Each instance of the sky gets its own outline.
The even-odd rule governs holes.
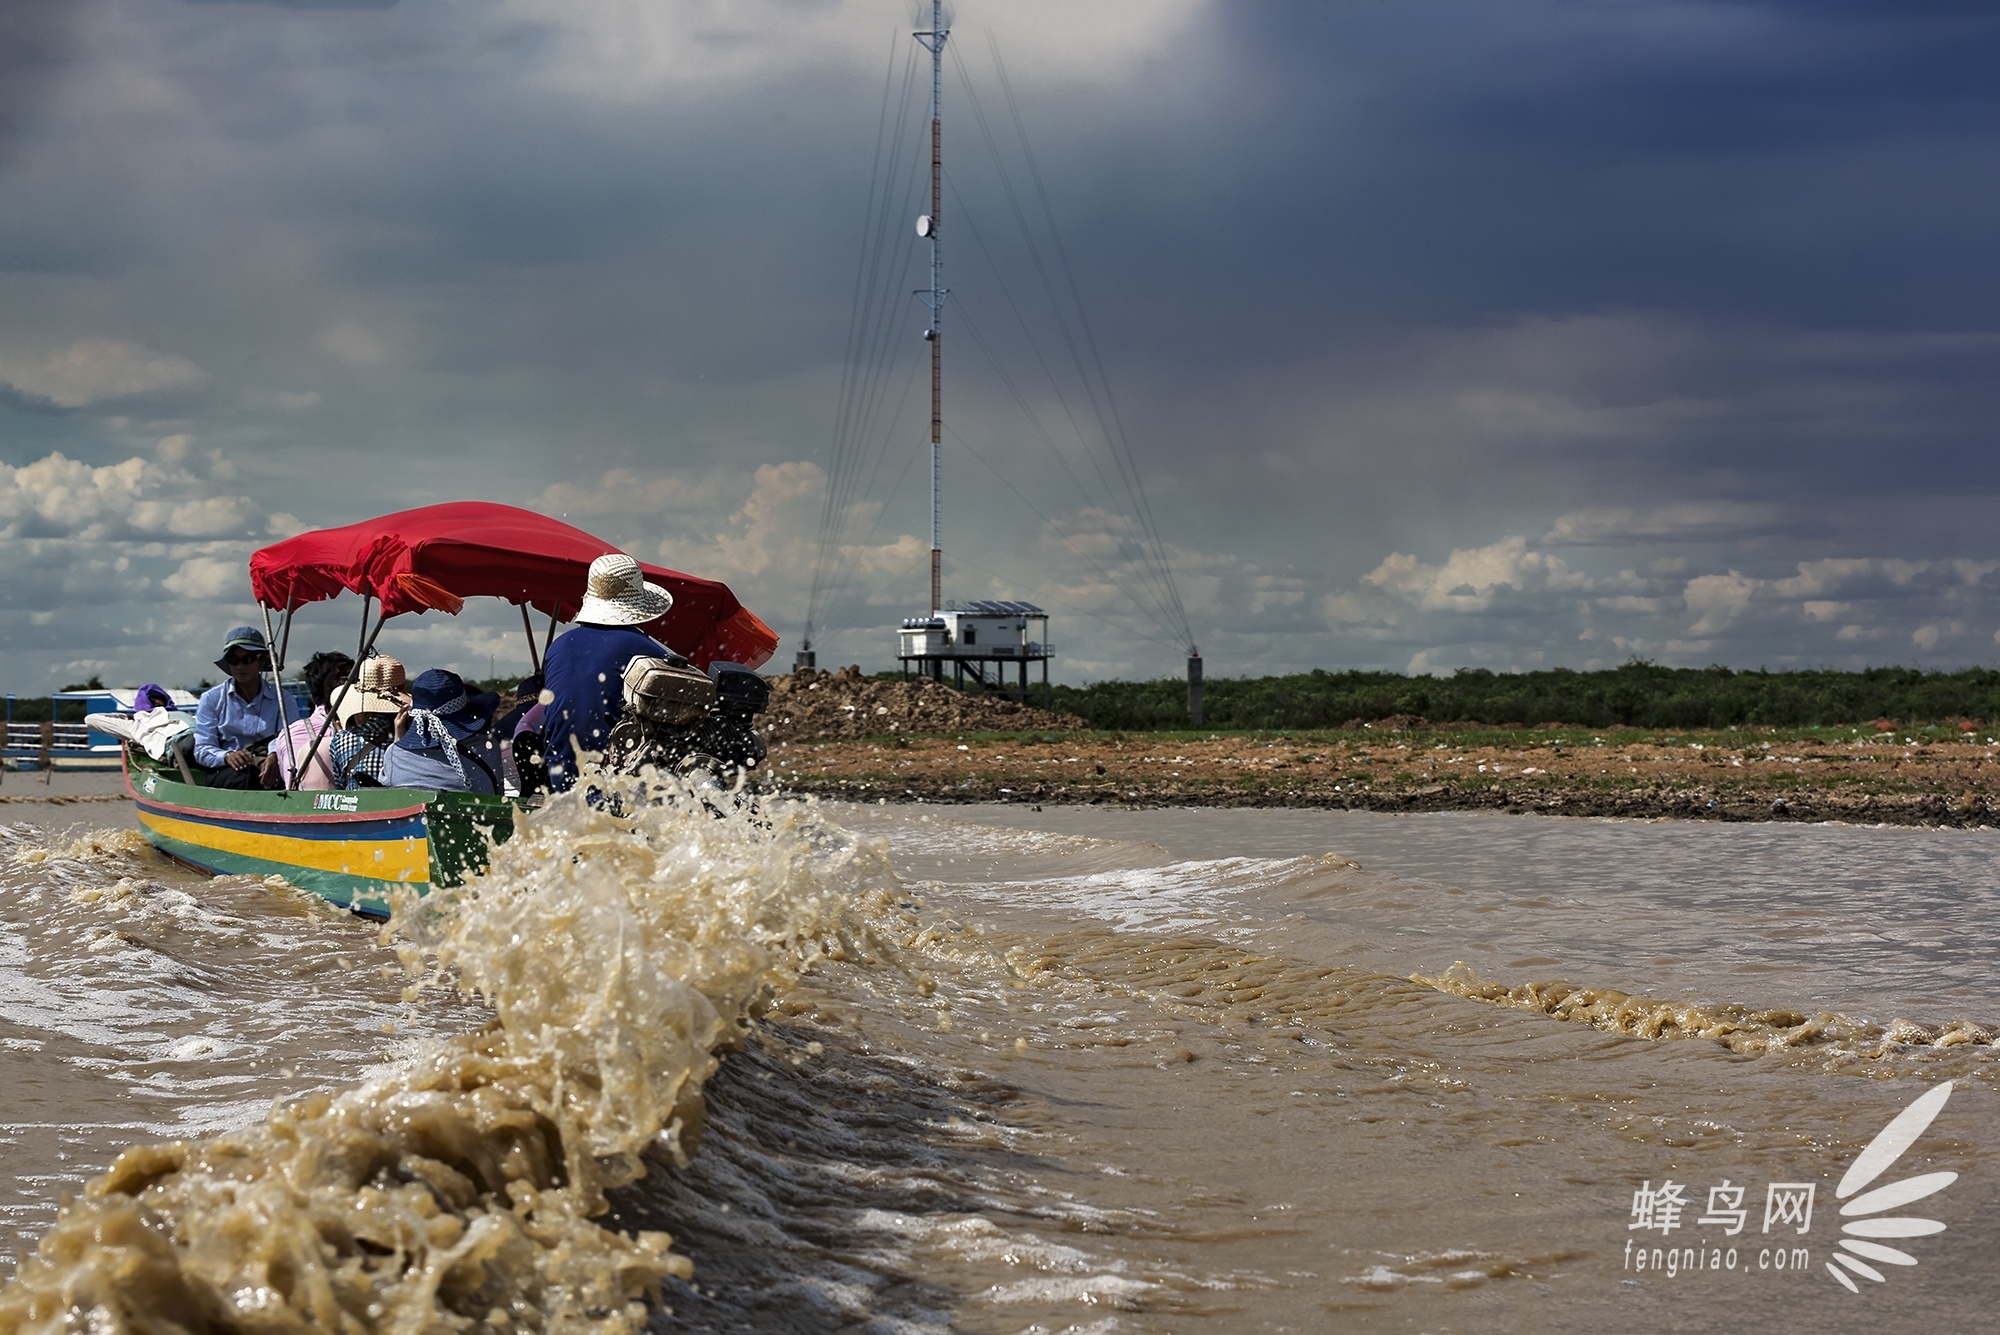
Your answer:
[[[964,0],[947,7],[943,528],[946,596],[1027,598],[1049,609],[1058,680],[1179,675],[1189,634],[1213,678],[1307,669],[1609,668],[1630,659],[1749,668],[2000,663],[2000,173],[2000,10],[1978,3],[1615,0]],[[255,619],[246,558],[277,538],[441,500],[495,499],[555,514],[645,559],[724,580],[784,637],[774,667],[789,663],[810,617],[819,663],[894,667],[894,624],[928,604],[926,351],[914,193],[925,116],[908,0],[0,0],[0,683],[23,695],[97,675],[114,684],[211,678],[223,631]],[[393,622],[383,644],[410,662],[483,676],[528,668],[511,608]],[[359,607],[352,598],[302,612],[293,650],[352,645]],[[873,412],[841,414],[860,385]]]

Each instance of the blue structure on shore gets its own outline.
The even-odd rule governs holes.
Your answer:
[[[37,770],[45,764],[54,769],[119,769],[122,743],[89,723],[91,714],[133,711],[137,687],[81,689],[53,692],[47,697],[54,713],[61,715],[63,704],[82,704],[82,719],[69,721],[18,721],[14,715],[17,694],[5,694],[6,713],[0,762],[15,770]],[[288,704],[293,718],[307,717],[311,706],[291,683],[287,683]],[[175,708],[192,713],[199,697],[183,689],[170,689]]]

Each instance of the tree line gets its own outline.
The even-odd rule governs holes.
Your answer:
[[[1283,676],[1207,679],[1204,692],[1204,726],[1221,729],[1327,729],[1403,716],[1439,723],[1510,725],[1571,724],[1586,727],[1688,728],[1853,725],[1886,717],[1911,724],[1962,719],[2000,719],[2000,670],[1983,667],[1941,672],[1889,666],[1858,671],[1673,668],[1637,660],[1609,670],[1581,671],[1559,668],[1512,674],[1465,668],[1446,678],[1384,672],[1321,670]],[[1053,687],[1053,709],[1079,715],[1099,729],[1146,730],[1188,728],[1186,682],[1179,678]]]
[[[1962,719],[2000,720],[2000,669],[1976,668],[1942,672],[1892,666],[1857,671],[1672,668],[1636,660],[1610,670],[1582,671],[1560,668],[1517,673],[1462,668],[1450,677],[1414,676],[1390,672],[1313,670],[1295,675],[1207,679],[1204,692],[1204,726],[1228,730],[1329,729],[1398,717],[1489,726],[1567,724],[1589,727],[1685,728],[1839,726],[1886,718],[1913,725]],[[1185,729],[1188,724],[1186,682],[1178,677],[1145,681],[1110,681],[1052,688],[1052,707],[1106,730]],[[10,710],[14,721],[81,720],[84,707],[67,702],[54,711],[49,697],[16,697]],[[64,690],[98,687],[95,678]]]

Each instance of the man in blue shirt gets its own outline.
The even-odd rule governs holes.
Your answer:
[[[193,755],[196,763],[212,771],[203,779],[207,786],[234,789],[260,789],[263,748],[284,728],[278,691],[262,677],[271,662],[264,634],[251,626],[241,626],[230,631],[217,665],[230,679],[207,690],[198,701],[195,719]]]
[[[551,789],[563,792],[575,783],[575,751],[600,752],[623,712],[622,672],[634,657],[662,657],[680,663],[682,658],[637,628],[664,615],[673,606],[670,592],[646,582],[637,560],[614,552],[593,561],[576,625],[551,643],[544,665],[545,691],[549,698],[543,724]]]

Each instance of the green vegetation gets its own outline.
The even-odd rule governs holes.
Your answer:
[[[1470,723],[1498,727],[1567,724],[1582,728],[1713,729],[1746,726],[1790,728],[1863,724],[1882,717],[1910,724],[1961,719],[2000,719],[2000,669],[1975,668],[1949,672],[1900,668],[1782,671],[1670,668],[1638,661],[1594,673],[1557,669],[1507,675],[1467,668],[1446,679],[1383,672],[1325,672],[1261,678],[1211,678],[1204,684],[1205,724],[1216,731],[1334,729],[1351,722],[1415,716],[1437,723]],[[1053,708],[1081,716],[1098,729],[1155,730],[1187,728],[1185,681],[1172,679],[1054,687]]]
[[[12,702],[7,716],[14,722],[37,723],[54,720],[60,722],[81,722],[86,715],[83,702],[73,701],[56,702],[47,696],[34,697],[16,697]],[[66,684],[61,687],[62,692],[103,689],[100,679],[94,675],[87,682]]]
[[[15,723],[37,723],[50,721],[65,722],[82,722],[85,716],[85,704],[80,701],[53,701],[50,696],[35,697],[17,697],[11,703],[9,717]]]

